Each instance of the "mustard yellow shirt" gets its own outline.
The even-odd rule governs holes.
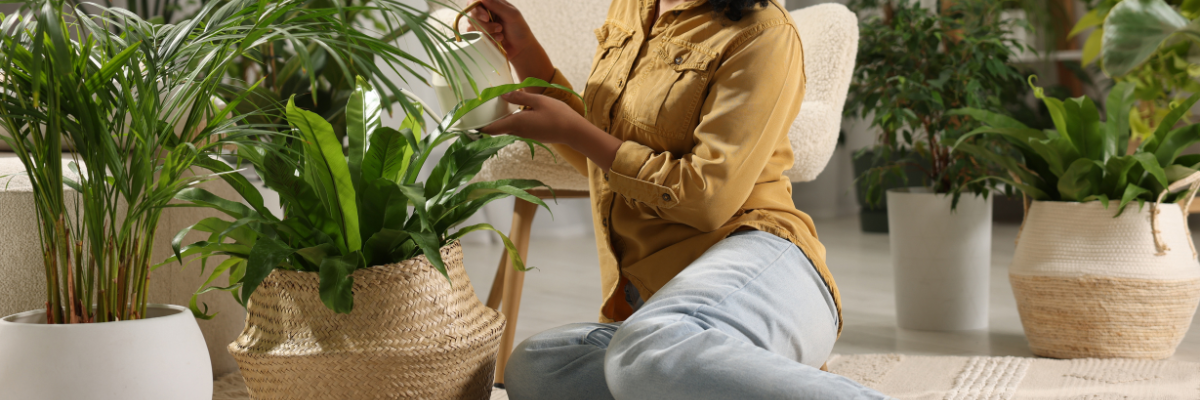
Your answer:
[[[608,174],[570,147],[558,146],[560,153],[590,180],[590,197],[600,259],[604,301],[600,320],[622,321],[632,313],[622,294],[626,282],[631,282],[646,300],[717,242],[738,230],[755,229],[782,237],[800,246],[825,280],[841,313],[839,292],[825,263],[825,251],[810,217],[796,209],[791,198],[791,182],[781,174],[793,165],[793,153],[786,134],[801,108],[806,81],[801,40],[788,13],[776,0],[734,22],[715,12],[706,0],[694,0],[666,13],[655,23],[656,0],[613,0],[605,24],[595,32],[599,43],[582,100],[562,90],[548,90],[545,94],[565,102],[599,128],[624,141]],[[557,71],[551,82],[570,87],[570,83]]]

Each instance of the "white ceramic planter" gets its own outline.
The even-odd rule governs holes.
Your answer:
[[[479,91],[492,87],[514,83],[507,59],[491,39],[478,32],[468,32],[461,35],[463,40],[450,39],[438,48],[439,53],[458,69],[460,61],[467,71],[459,71],[455,81],[459,85],[457,89],[443,76],[435,73],[431,78],[431,83],[443,112],[448,112],[461,101],[477,98],[466,76],[472,77]],[[495,98],[486,102],[462,117],[453,128],[466,130],[479,129],[516,111],[517,107],[499,98]]]
[[[906,188],[887,191],[887,200],[891,253],[893,264],[898,325],[902,328],[920,330],[949,331],[984,329],[988,327],[989,285],[992,221],[992,200],[966,194],[961,197],[956,210],[951,212],[952,197],[933,193],[924,188]]]
[[[44,310],[29,311],[0,318],[0,385],[5,399],[170,400],[210,400],[212,396],[212,372],[205,342],[194,317],[186,308],[172,305],[152,305],[147,308],[148,319],[90,324],[46,325]]]

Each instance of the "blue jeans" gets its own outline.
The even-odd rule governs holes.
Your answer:
[[[625,323],[577,323],[543,332],[519,344],[508,363],[504,379],[510,399],[884,399],[888,398],[849,379],[818,370],[833,350],[838,323],[835,305],[826,285],[802,251],[791,242],[761,231],[744,231],[720,241],[650,298]]]

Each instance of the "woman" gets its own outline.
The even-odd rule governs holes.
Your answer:
[[[838,294],[811,219],[793,207],[790,182],[781,175],[794,162],[787,133],[801,106],[805,83],[801,42],[788,13],[774,0],[613,0],[605,25],[596,31],[599,45],[582,100],[565,91],[553,89],[511,93],[504,98],[527,109],[482,129],[488,134],[511,134],[554,144],[563,156],[590,179],[592,210],[601,260],[604,297],[599,323],[572,324],[536,335],[515,348],[504,378],[512,399],[883,398],[880,394],[841,377],[820,371],[840,331]],[[484,0],[472,18],[502,44],[517,74],[570,87],[538,43],[518,9],[506,0]]]

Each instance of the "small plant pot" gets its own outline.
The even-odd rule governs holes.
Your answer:
[[[394,264],[356,270],[353,275],[354,308],[350,314],[337,314],[324,305],[319,296],[319,274],[275,269],[250,297],[245,331],[228,348],[238,363],[252,399],[331,399],[348,400],[371,399],[489,399],[504,317],[478,300],[462,265],[461,246],[456,242],[440,249],[450,280],[440,273],[422,256]]]
[[[988,324],[992,218],[992,200],[967,194],[961,196],[956,209],[951,211],[952,197],[934,193],[925,188],[918,187],[888,190],[887,194],[891,254],[893,263],[898,326],[907,329],[937,331],[953,331],[987,329]]]
[[[1161,359],[1171,357],[1189,329],[1200,300],[1200,268],[1183,213],[1178,204],[1148,204],[1139,210],[1138,203],[1131,203],[1120,216],[1114,217],[1116,205],[1105,208],[1098,202],[1038,202],[1032,203],[1019,237],[1009,274],[1024,329],[1033,353],[1041,356],[1059,358],[1142,358]],[[1157,226],[1152,226],[1152,214],[1158,211]]]
[[[0,385],[5,399],[64,399],[119,400],[144,399],[208,400],[212,398],[212,372],[206,344],[194,317],[185,307],[170,305],[147,305],[147,319],[85,324],[46,324],[45,310],[29,311],[0,318]]]

